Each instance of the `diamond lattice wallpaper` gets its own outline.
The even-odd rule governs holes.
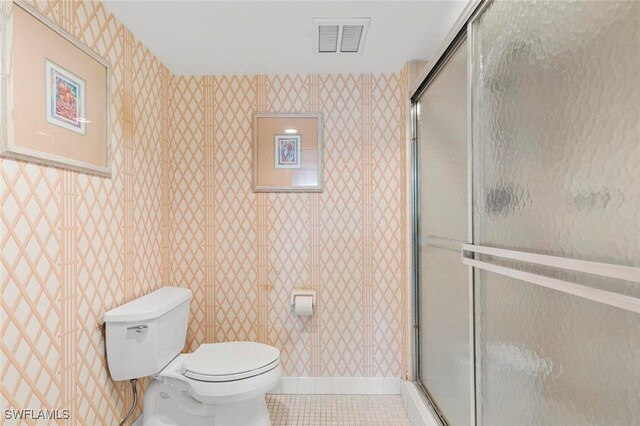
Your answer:
[[[4,273],[2,278],[1,371],[3,405],[8,408],[69,408],[72,417],[68,424],[80,425],[117,424],[130,405],[129,385],[111,382],[106,366],[103,334],[100,328],[102,314],[107,310],[163,285],[163,225],[162,158],[168,131],[167,121],[161,118],[169,106],[166,97],[161,96],[164,81],[168,81],[169,74],[165,67],[141,44],[99,2],[39,1],[34,6],[109,62],[112,66],[110,107],[113,175],[111,179],[5,159],[0,159],[2,218],[1,247]]]
[[[406,101],[406,73],[378,75],[292,75],[272,76],[176,77],[173,83],[172,109],[176,115],[173,125],[171,204],[171,282],[192,287],[195,296],[188,346],[195,348],[199,343],[235,340],[256,340],[280,347],[286,376],[404,376],[407,370],[406,337],[406,172]],[[325,191],[320,194],[252,193],[251,188],[252,111],[291,112],[323,112],[325,123]],[[290,315],[290,291],[302,287],[314,287],[318,293],[318,312],[308,321]]]
[[[233,340],[256,340],[280,347],[286,376],[404,376],[408,368],[407,217],[406,72],[381,75],[316,75],[175,77],[97,1],[34,1],[32,5],[110,62],[112,68],[110,101],[113,179],[0,158],[2,286],[1,310],[1,371],[3,408],[69,408],[73,417],[65,424],[117,424],[131,402],[128,384],[111,382],[106,365],[101,319],[103,312],[166,284],[192,288],[194,299],[186,350],[194,350],[200,343]],[[325,191],[320,194],[254,194],[251,190],[251,131],[253,111],[294,112],[323,112],[325,127]],[[316,288],[319,297],[317,314],[307,321],[290,316],[289,291],[302,286]]]

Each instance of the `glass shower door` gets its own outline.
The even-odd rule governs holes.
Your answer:
[[[472,23],[473,51],[473,137],[474,245],[490,249],[472,256],[485,266],[475,268],[477,320],[478,423],[491,426],[535,424],[556,425],[640,425],[640,300],[640,239],[640,2],[533,2],[491,1]],[[495,248],[511,251],[504,256],[496,256]],[[541,258],[530,253],[554,256]]]
[[[468,137],[467,108],[467,42],[461,41],[416,101],[417,116],[418,224],[417,258],[419,295],[418,366],[418,378],[447,422],[452,425],[470,425],[472,416],[472,367],[471,358],[468,268],[460,262],[460,245],[468,239],[467,168]]]

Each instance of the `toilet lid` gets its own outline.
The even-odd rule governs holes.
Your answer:
[[[187,377],[198,380],[213,382],[231,381],[249,378],[266,372],[278,366],[280,351],[274,347],[260,343],[250,342],[224,342],[226,343],[203,344],[182,363],[182,374]]]

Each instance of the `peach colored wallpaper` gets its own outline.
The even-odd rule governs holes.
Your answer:
[[[402,97],[406,92],[405,73],[378,75],[289,75],[273,76],[177,77],[172,84],[174,118],[171,172],[171,283],[192,287],[195,297],[188,345],[193,349],[201,343],[244,339],[269,343],[281,349],[285,376],[405,376],[408,370],[407,343],[406,195],[406,104]],[[320,194],[252,193],[251,188],[252,111],[287,112],[323,112],[325,124],[325,191]],[[295,318],[290,313],[290,290],[309,286],[318,292],[317,312],[310,320]]]
[[[113,179],[105,178],[5,159],[0,160],[0,173],[2,177],[1,212],[2,226],[0,238],[3,272],[2,280],[1,369],[3,408],[70,408],[72,419],[66,423],[77,425],[117,424],[129,407],[131,397],[128,383],[113,384],[108,374],[104,352],[104,342],[99,325],[105,311],[167,283],[168,274],[163,266],[163,250],[168,246],[167,213],[168,178],[163,168],[169,134],[166,96],[170,75],[164,66],[97,2],[50,1],[33,3],[37,8],[112,64],[112,102],[110,106],[112,131]],[[32,420],[18,424],[36,424]]]
[[[193,350],[201,343],[243,339],[270,343],[280,348],[286,376],[404,376],[408,369],[409,340],[407,230],[407,71],[393,74],[175,77],[97,1],[34,1],[36,7],[112,64],[111,130],[114,178],[110,179],[0,158],[2,284],[0,347],[3,408],[70,408],[72,419],[66,424],[117,424],[132,403],[128,383],[113,384],[108,374],[100,325],[103,312],[166,284],[192,288],[194,299],[186,349]],[[318,194],[254,194],[251,190],[251,112],[324,112],[325,192]],[[319,297],[316,315],[306,321],[290,316],[289,291],[301,287],[314,287]]]

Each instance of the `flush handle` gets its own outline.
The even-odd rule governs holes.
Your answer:
[[[138,326],[133,326],[127,327],[127,330],[134,330],[138,333],[142,333],[147,331],[148,329],[148,325],[136,325]]]

